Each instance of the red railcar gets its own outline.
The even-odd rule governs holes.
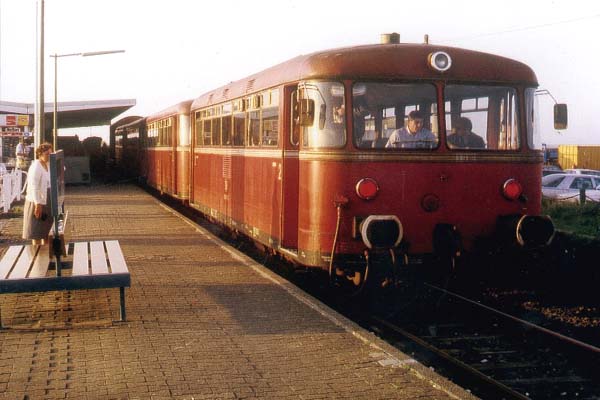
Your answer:
[[[189,197],[190,148],[190,107],[192,100],[187,100],[146,118],[146,130],[147,138],[145,147],[147,163],[147,184],[152,187],[162,192],[186,201]]]
[[[371,259],[380,255],[417,256],[433,253],[451,258],[473,248],[479,240],[509,240],[526,247],[547,244],[555,231],[550,220],[539,215],[541,206],[541,141],[534,128],[536,76],[530,68],[520,62],[484,53],[436,45],[391,43],[337,49],[304,55],[199,96],[190,106],[191,152],[189,203],[213,220],[244,234],[297,264],[329,270],[330,275],[347,276],[360,285]],[[420,114],[428,134],[425,141],[414,141],[409,145],[395,146],[398,130],[410,124],[409,116]],[[448,138],[466,119],[479,140],[458,142]]]

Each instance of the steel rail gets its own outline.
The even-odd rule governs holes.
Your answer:
[[[390,322],[377,317],[369,317],[378,323],[405,337],[439,356],[444,359],[467,371],[488,384],[500,389],[500,390],[513,398],[521,400],[531,400],[530,398],[516,391],[463,362],[451,356],[442,350],[432,345],[415,335]]]
[[[516,317],[493,308],[484,304],[482,304],[464,297],[458,294],[425,282],[424,285],[452,296],[474,305],[478,306],[507,318],[531,328],[542,332],[568,342],[572,344],[593,352],[600,354],[600,348],[584,342],[569,337],[522,319]]]

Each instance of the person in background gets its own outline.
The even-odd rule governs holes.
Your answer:
[[[16,161],[16,168],[21,169],[25,169],[27,164],[27,157],[28,149],[25,143],[25,141],[23,137],[21,137],[21,138],[15,149]]]
[[[485,142],[481,137],[471,131],[472,129],[472,123],[467,117],[460,117],[454,124],[453,133],[447,137],[447,141],[450,148],[464,148],[485,149]]]
[[[32,245],[43,244],[46,242],[53,220],[49,203],[50,197],[50,182],[49,163],[50,153],[53,151],[51,143],[42,143],[36,150],[36,160],[33,161],[28,171],[27,182],[27,193],[25,198],[25,202],[23,216],[23,239],[32,240]]]
[[[392,132],[385,146],[387,148],[431,148],[435,147],[437,140],[436,136],[429,130],[424,127],[424,121],[425,117],[424,113],[418,110],[414,110],[409,113],[408,117],[407,126],[403,127]]]

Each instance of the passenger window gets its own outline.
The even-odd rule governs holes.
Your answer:
[[[263,135],[263,145],[268,146],[278,146],[278,125],[279,121],[278,114],[278,107],[271,107],[263,109],[262,113]]]
[[[301,83],[298,88],[298,96],[299,104],[304,104],[303,101],[311,105],[311,119],[300,123],[301,127],[302,146],[306,148],[336,148],[343,147],[346,142],[346,131],[345,127],[346,115],[346,111],[344,101],[344,87],[341,83],[333,82],[320,82],[313,81]]]
[[[222,144],[225,146],[231,146],[231,116],[226,116],[222,118]]]
[[[211,145],[212,129],[212,125],[211,120],[204,120],[203,123],[203,139],[204,137],[203,144],[206,145]]]
[[[213,125],[212,144],[215,145],[221,145],[221,118],[218,117],[213,120]]]
[[[260,111],[253,111],[248,113],[249,119],[249,129],[248,146],[259,146],[260,142]]]
[[[245,146],[246,121],[246,117],[245,113],[236,113],[233,117],[233,142],[234,146]]]

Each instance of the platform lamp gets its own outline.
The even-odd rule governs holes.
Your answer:
[[[54,58],[54,99],[53,122],[53,147],[55,151],[57,148],[57,62],[58,58],[76,56],[86,57],[104,55],[118,53],[124,53],[126,50],[110,50],[106,51],[86,52],[77,53],[59,54],[49,55]]]

